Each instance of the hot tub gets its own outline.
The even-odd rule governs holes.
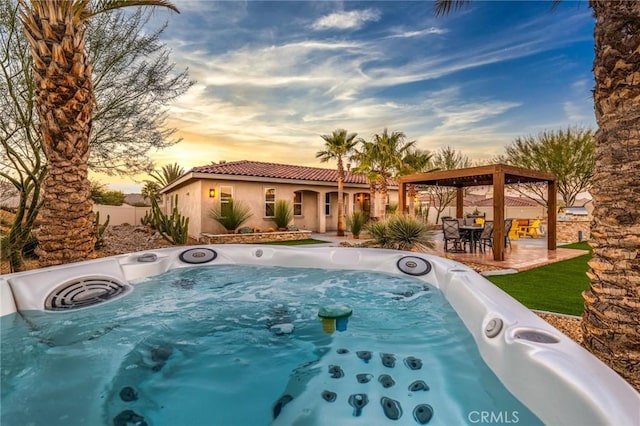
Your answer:
[[[2,424],[169,424],[206,422],[210,424],[446,424],[519,423],[636,425],[640,418],[640,396],[612,370],[468,267],[440,257],[391,250],[340,248],[296,248],[252,245],[213,245],[155,250],[7,275],[0,278],[2,326]],[[130,317],[143,318],[158,310],[170,312],[169,319],[145,326],[145,338],[130,338]],[[487,368],[475,377],[465,377],[467,369],[437,350],[440,338],[443,346],[468,358],[473,368]],[[202,373],[186,396],[177,389],[166,390],[167,383],[184,383],[184,372]],[[392,316],[379,315],[367,304],[378,292]],[[504,391],[494,390],[493,375],[512,396],[505,397],[511,402],[486,404]],[[222,361],[206,371],[193,363],[210,356]],[[248,405],[269,413],[255,417],[242,417],[249,409],[234,402],[244,400]],[[113,316],[112,324],[100,318],[95,326],[86,325],[98,312]],[[235,344],[256,348],[249,363]],[[217,393],[210,407],[200,402],[212,386]],[[446,381],[448,363],[453,373],[462,376],[456,386]],[[114,355],[105,356],[95,345],[101,341],[112,347]],[[250,311],[260,301],[267,301],[267,313]],[[435,342],[423,349],[421,336],[431,333]],[[241,290],[236,287],[244,274],[254,278]],[[287,366],[284,373],[268,368],[277,361]],[[368,322],[375,325],[364,339],[359,335]],[[233,327],[233,341],[218,340]],[[470,393],[487,394],[487,398],[476,403]],[[240,313],[219,306],[248,306]],[[454,334],[468,334],[472,348]],[[157,297],[160,287],[168,287],[173,292]],[[219,417],[225,407],[238,413]],[[16,346],[11,334],[24,333]],[[72,388],[83,389],[81,395],[69,396]],[[431,302],[424,314],[413,310]],[[244,371],[252,371],[244,380],[237,377]],[[210,300],[207,287],[218,295]],[[472,392],[465,383],[478,383]],[[289,294],[280,302],[277,292]],[[20,391],[21,381],[31,383]],[[214,299],[223,305],[208,305]],[[156,391],[165,396],[153,398]]]

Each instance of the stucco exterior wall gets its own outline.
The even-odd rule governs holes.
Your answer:
[[[220,209],[221,201],[221,187],[227,186],[232,188],[232,197],[235,202],[239,202],[249,207],[253,214],[243,225],[265,231],[271,228],[277,228],[273,218],[267,217],[265,213],[265,191],[269,188],[275,188],[275,200],[287,200],[293,209],[294,192],[302,190],[302,206],[303,214],[299,216],[294,216],[292,223],[301,229],[316,230],[318,224],[316,212],[317,208],[317,192],[306,186],[277,183],[269,183],[223,180],[201,180],[203,187],[203,198],[201,218],[203,229],[199,232],[214,233],[224,233],[224,228],[218,223],[209,217],[209,211],[213,208]],[[216,197],[211,199],[208,194],[210,189],[215,189]]]
[[[253,214],[243,225],[265,231],[276,226],[272,218],[265,216],[265,189],[275,188],[275,200],[288,200],[293,209],[294,194],[297,190],[302,192],[302,215],[295,215],[291,223],[300,229],[318,232],[333,231],[337,229],[337,185],[331,182],[316,184],[272,182],[259,182],[247,180],[196,179],[172,190],[165,196],[166,211],[170,212],[170,197],[178,193],[178,204],[180,213],[190,218],[189,235],[196,239],[203,233],[219,234],[225,232],[224,228],[208,216],[212,208],[220,208],[221,198],[221,187],[227,186],[232,188],[232,197],[235,202],[240,202],[249,207]],[[368,185],[354,186],[345,185],[345,214],[349,214],[359,207],[354,202],[354,195],[359,193],[368,194]],[[330,193],[331,215],[325,215],[325,196]],[[392,203],[397,202],[397,190],[389,190],[389,197]],[[209,189],[215,190],[215,197],[209,197]]]
[[[203,186],[200,181],[193,181],[176,189],[169,194],[164,196],[163,209],[166,214],[171,214],[173,207],[173,203],[177,194],[178,196],[177,204],[180,214],[189,218],[188,232],[189,236],[196,237],[203,231],[202,226],[202,203],[205,196]]]
[[[151,210],[151,207],[136,207],[128,205],[116,206],[94,204],[93,211],[100,214],[100,223],[104,223],[109,215],[109,225],[111,226],[124,224],[126,223],[132,225],[140,225],[142,217],[146,214],[147,211]]]
[[[319,229],[319,221],[318,214],[319,198],[320,192],[308,190],[302,190],[302,215],[293,217],[293,224],[300,229],[309,230],[315,230]],[[322,208],[324,209],[323,205],[322,203]]]

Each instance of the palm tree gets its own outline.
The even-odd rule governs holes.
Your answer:
[[[377,171],[378,185],[382,200],[387,200],[388,188],[387,180],[396,178],[404,167],[403,160],[405,156],[415,146],[415,141],[407,142],[405,134],[399,131],[395,131],[389,134],[386,127],[381,134],[374,134],[373,139],[374,149],[376,153],[375,156],[377,160]],[[384,218],[384,210],[381,211]]]
[[[159,170],[155,170],[149,173],[152,178],[163,187],[168,185],[172,182],[176,180],[185,173],[184,168],[180,166],[176,163],[165,165]]]
[[[596,161],[591,192],[594,204],[590,243],[594,249],[589,272],[590,288],[583,293],[585,308],[582,318],[583,345],[640,390],[640,272],[637,254],[640,250],[640,216],[636,207],[640,184],[637,174],[640,167],[640,87],[640,63],[637,52],[640,45],[640,1],[589,0],[595,18],[594,103],[598,128],[596,132]],[[436,14],[442,14],[469,1],[436,0]]]
[[[376,211],[375,196],[378,190],[377,156],[377,151],[374,144],[360,139],[361,149],[355,151],[351,158],[351,160],[356,162],[356,167],[353,169],[354,173],[366,175],[369,185],[370,193],[369,212],[369,218],[376,218]]]
[[[344,129],[337,129],[330,135],[321,135],[325,142],[325,149],[316,153],[316,158],[320,158],[323,163],[333,159],[337,160],[338,188],[338,202],[337,206],[338,212],[337,236],[345,236],[345,225],[344,202],[343,197],[345,173],[343,163],[343,157],[350,155],[352,153],[357,142],[355,139],[357,135],[355,132],[350,134]]]
[[[437,170],[432,165],[431,159],[432,161],[433,154],[427,151],[414,148],[406,151],[403,159],[402,160],[402,168],[398,174],[401,175],[405,175],[423,172],[428,172]],[[415,215],[414,205],[414,201],[417,194],[417,190],[414,184],[407,185],[408,208],[411,215]]]
[[[48,172],[43,185],[43,207],[40,212],[42,224],[37,233],[39,244],[37,253],[43,266],[83,260],[92,256],[95,243],[93,226],[94,220],[88,176],[89,138],[92,127],[92,119],[95,100],[92,82],[92,69],[85,46],[87,20],[100,13],[126,6],[165,6],[177,12],[176,7],[168,1],[158,0],[104,0],[100,1],[78,0],[19,0],[25,35],[30,45],[36,84],[36,107],[42,139],[42,146],[48,162]]]
[[[184,168],[178,165],[178,163],[167,164],[163,166],[158,170],[152,170],[149,174],[154,180],[145,180],[145,184],[142,189],[142,195],[146,197],[153,198],[157,200],[159,199],[159,191],[163,188],[179,178],[179,177],[185,173]]]

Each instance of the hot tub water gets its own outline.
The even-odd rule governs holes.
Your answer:
[[[143,421],[150,425],[201,424],[232,425],[286,424],[293,419],[304,419],[303,424],[320,424],[328,418],[335,424],[381,424],[401,424],[420,424],[414,413],[417,407],[431,406],[434,412],[428,424],[469,424],[478,413],[515,413],[521,424],[537,424],[539,420],[507,391],[482,360],[471,335],[438,290],[418,279],[383,273],[357,271],[236,265],[218,265],[175,269],[161,275],[134,282],[134,290],[124,298],[88,309],[60,313],[26,312],[2,316],[2,365],[1,424],[6,425],[130,424]],[[342,303],[354,308],[345,331],[326,332],[317,313],[322,306]],[[356,402],[365,394],[368,403]],[[428,390],[414,384],[423,381]]]

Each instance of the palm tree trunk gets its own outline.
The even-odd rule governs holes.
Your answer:
[[[43,149],[48,161],[48,173],[44,182],[43,197],[44,203],[40,212],[42,225],[37,231],[39,246],[36,252],[43,266],[78,261],[91,257],[95,242],[93,227],[94,218],[88,177],[89,137],[91,130],[94,99],[91,77],[91,69],[85,47],[85,26],[82,20],[73,13],[73,2],[32,2],[30,7],[24,5],[22,18],[33,56],[36,81],[37,110],[42,134]]]
[[[380,209],[381,219],[385,220],[386,216],[387,200],[388,194],[388,190],[386,182],[386,178],[383,177],[380,181],[379,185],[381,198],[381,204]]]
[[[374,182],[370,182],[370,193],[369,214],[369,218],[372,219],[376,217],[376,210],[375,212],[376,204],[375,200],[376,196],[376,183]]]
[[[591,5],[596,16],[594,73],[596,83],[594,94],[596,117],[599,127],[596,133],[596,164],[592,193],[595,207],[591,235],[594,254],[589,266],[590,288],[582,294],[585,300],[582,327],[585,346],[592,352],[640,390],[640,277],[640,217],[637,206],[637,195],[640,191],[638,172],[640,167],[640,62],[638,54],[640,47],[640,1],[592,1]]]
[[[344,202],[344,170],[343,166],[342,157],[338,156],[337,162],[338,182],[338,199],[337,208],[338,212],[337,225],[337,236],[345,236],[345,225]]]
[[[415,217],[415,198],[417,194],[416,185],[412,184],[407,185],[408,208],[408,212],[409,216]],[[405,214],[407,212],[398,212],[401,214]]]

